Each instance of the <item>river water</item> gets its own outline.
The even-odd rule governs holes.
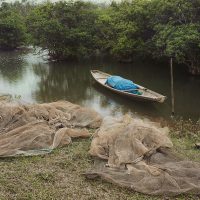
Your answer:
[[[85,106],[93,108],[99,112],[104,116],[108,115],[119,116],[126,113],[133,115],[157,119],[165,119],[169,118],[171,113],[170,92],[170,77],[169,66],[161,64],[156,64],[144,62],[128,64],[124,64],[111,60],[105,59],[91,59],[86,61],[76,62],[48,62],[44,52],[40,55],[36,54],[31,50],[28,52],[24,51],[6,52],[0,52],[0,94],[12,94],[14,98],[19,98],[25,102],[49,102],[59,100],[67,100]],[[90,69],[98,69],[112,74],[119,75],[132,80],[141,85],[167,96],[169,98],[162,104],[156,103],[140,102],[134,101],[111,93],[94,82],[90,74]],[[185,118],[199,119],[200,115],[200,78],[188,75],[184,69],[179,67],[175,67],[174,74],[175,100],[175,112],[177,116],[181,116]]]

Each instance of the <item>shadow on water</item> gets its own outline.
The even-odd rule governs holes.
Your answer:
[[[161,109],[158,109],[158,107],[161,107],[165,105],[155,105],[158,103],[150,102],[146,102],[134,100],[121,96],[117,94],[113,93],[105,88],[104,88],[97,83],[94,83],[93,86],[94,89],[99,93],[105,97],[102,97],[102,102],[104,106],[105,107],[109,107],[109,102],[110,102],[114,103],[120,107],[120,112],[124,114],[126,113],[130,113],[137,116],[138,115],[146,117],[155,119],[156,118],[164,117],[163,113],[160,112]],[[164,116],[167,117],[168,117],[168,115]]]

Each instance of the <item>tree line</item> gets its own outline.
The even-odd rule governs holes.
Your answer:
[[[32,4],[26,1],[11,3],[2,3],[0,10],[0,49],[14,49],[22,45],[30,45],[39,46],[49,51],[50,58],[57,60],[68,60],[86,57],[90,57],[99,53],[109,55],[123,62],[130,62],[136,59],[150,59],[164,60],[172,57],[177,62],[188,66],[189,72],[193,74],[200,74],[200,0],[134,0],[130,1],[123,1],[119,3],[113,2],[109,5],[100,5],[88,2],[78,1],[65,1],[54,3],[47,2],[42,4]]]

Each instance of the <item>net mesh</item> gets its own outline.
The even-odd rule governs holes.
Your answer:
[[[10,102],[6,101],[1,101],[0,104],[0,157],[14,156],[21,155],[35,155],[47,153],[51,152],[55,148],[59,146],[63,146],[71,143],[71,138],[76,137],[87,137],[90,135],[87,128],[96,128],[100,126],[101,122],[101,116],[96,112],[88,108],[84,108],[66,101],[60,101],[51,103],[37,104],[25,105],[18,103]]]
[[[92,141],[89,153],[99,159],[95,159],[94,169],[89,170],[85,174],[87,178],[93,179],[97,177],[100,177],[108,181],[131,189],[145,194],[156,195],[163,195],[172,196],[184,193],[200,194],[200,164],[190,161],[183,160],[173,153],[172,148],[173,146],[171,141],[168,136],[168,128],[160,128],[158,124],[147,121],[132,118],[129,116],[125,116],[121,119],[117,119],[110,117],[105,117],[100,128],[96,133]]]

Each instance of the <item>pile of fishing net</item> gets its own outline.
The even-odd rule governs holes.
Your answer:
[[[159,127],[157,124],[137,119],[134,119],[128,116],[125,116],[120,119],[109,117],[105,117],[100,128],[96,133],[92,141],[89,153],[96,157],[95,162],[94,169],[89,170],[85,174],[87,178],[94,179],[100,177],[103,179],[121,186],[126,187],[139,192],[152,195],[169,195],[174,196],[183,193],[200,194],[200,164],[190,161],[180,159],[175,155],[171,149],[173,145],[168,136],[167,137],[168,129]]]
[[[100,126],[102,120],[100,115],[96,112],[90,109],[79,106],[66,101],[61,101],[50,103],[42,104],[38,104],[24,105],[19,103],[9,102],[7,98],[4,98],[0,103],[0,157],[14,156],[21,155],[35,155],[49,153],[55,148],[59,146],[63,146],[71,143],[71,138],[78,137],[86,137],[90,136],[89,132],[87,128],[96,128]]]
[[[58,146],[68,145],[74,137],[86,137],[90,136],[88,129],[93,128],[97,129],[91,144],[89,153],[96,158],[94,168],[85,173],[86,177],[92,179],[99,177],[108,181],[139,192],[152,195],[177,195],[183,193],[200,194],[200,164],[194,162],[181,159],[172,152],[172,143],[168,136],[168,129],[160,127],[158,124],[138,119],[133,119],[128,114],[121,118],[105,117],[103,121],[100,115],[96,112],[90,109],[79,106],[66,101],[60,101],[51,103],[37,104],[26,104],[14,103],[6,98],[0,98],[0,157],[16,156],[21,155],[35,155],[48,153]]]

